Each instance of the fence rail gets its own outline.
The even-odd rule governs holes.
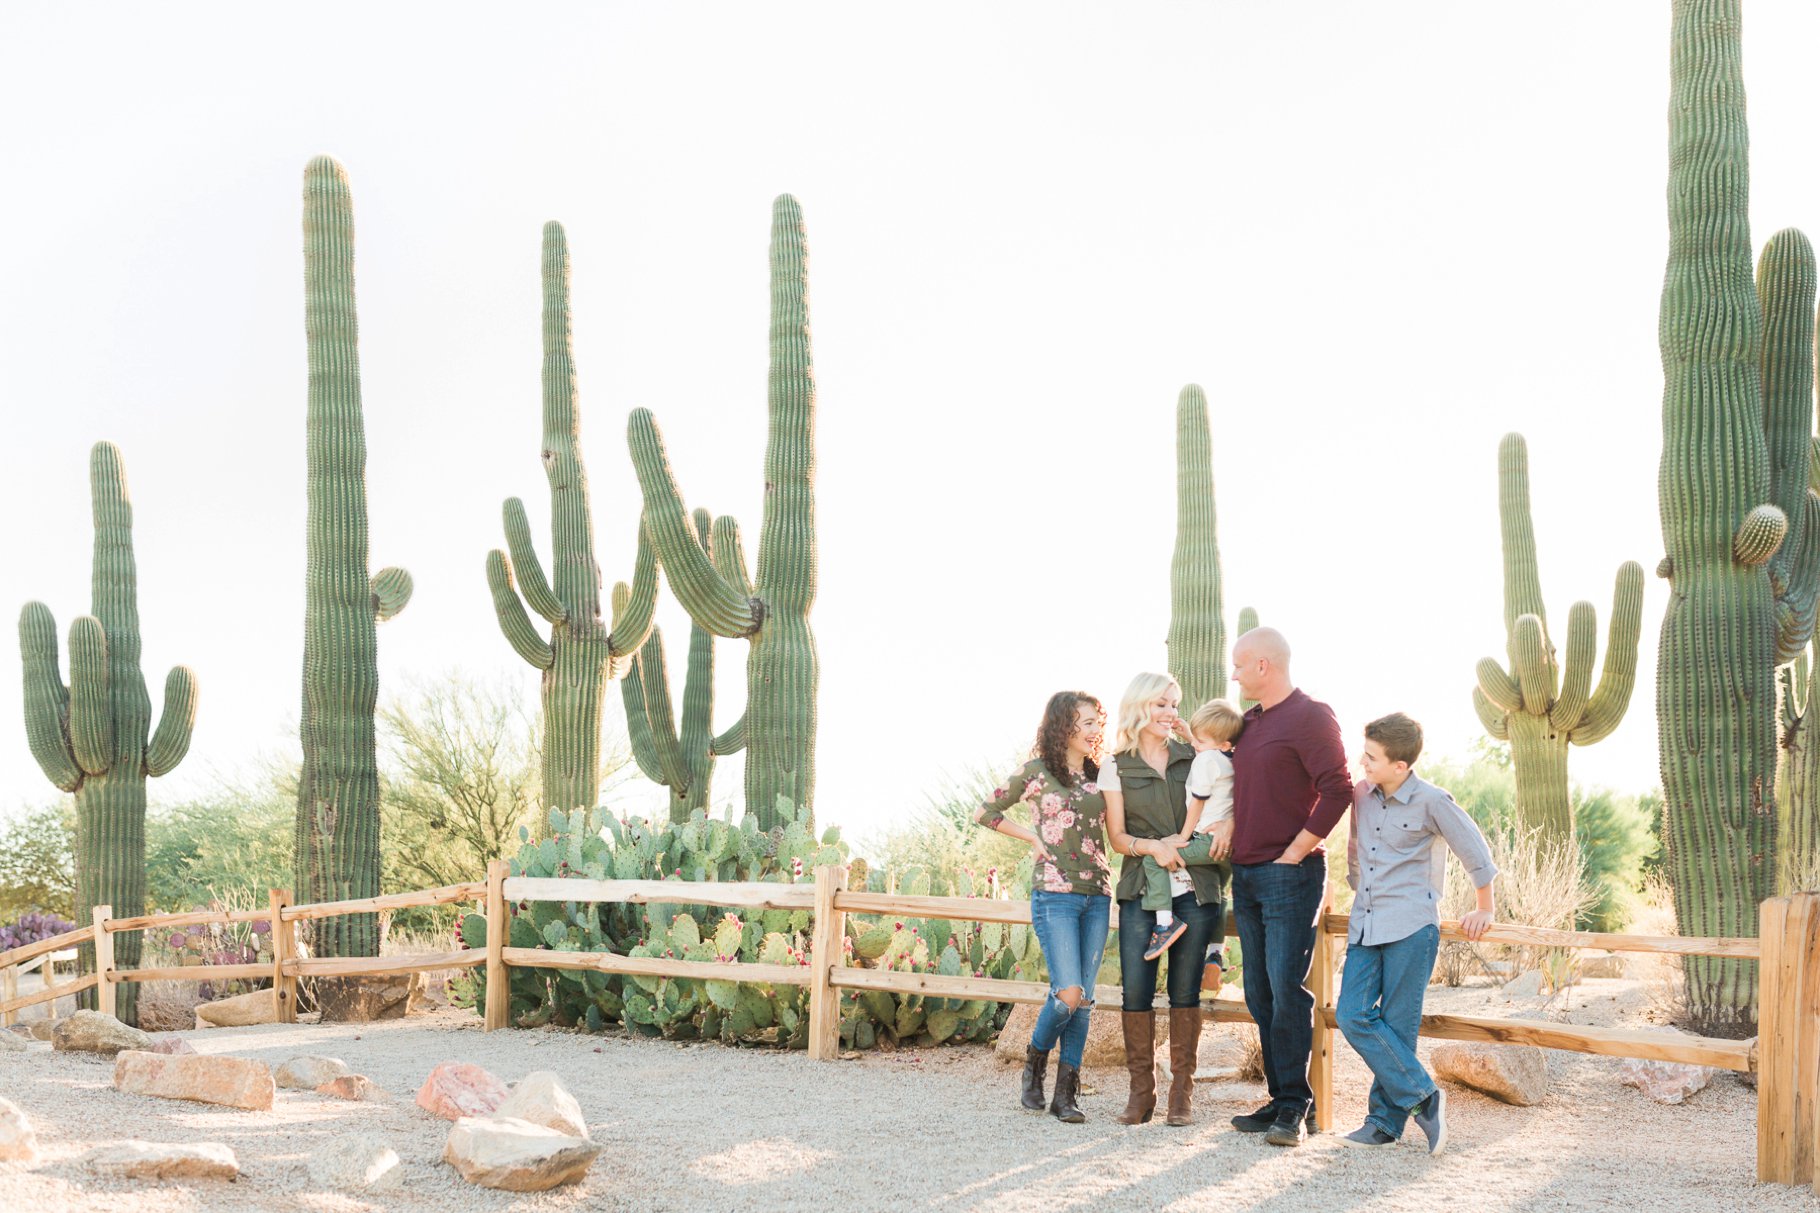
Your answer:
[[[91,925],[0,953],[0,974],[9,977],[36,958],[73,945],[94,943],[96,971],[32,994],[0,1000],[0,1017],[51,999],[131,981],[271,978],[277,1018],[294,1023],[297,980],[303,977],[382,975],[486,966],[485,1029],[508,1027],[509,969],[535,968],[808,987],[810,1057],[828,1061],[839,1052],[839,992],[846,989],[1037,1004],[1049,994],[1044,983],[850,967],[842,945],[847,914],[1015,924],[1031,922],[1030,903],[1000,899],[848,891],[844,867],[815,868],[813,884],[511,877],[505,861],[492,862],[486,880],[363,899],[294,906],[287,890],[273,890],[267,909],[111,917],[111,907],[96,907]],[[1530,1020],[1425,1013],[1419,1034],[1432,1038],[1528,1045],[1598,1055],[1686,1062],[1759,1075],[1759,1179],[1776,1183],[1814,1183],[1820,1140],[1820,893],[1765,901],[1760,938],[1695,938],[1564,931],[1510,924],[1496,924],[1479,937],[1480,943],[1760,960],[1762,1031],[1760,1043]],[[511,904],[532,901],[697,905],[754,910],[804,910],[812,912],[810,960],[806,965],[695,961],[507,946]],[[299,954],[295,924],[340,915],[475,901],[487,921],[486,949],[374,958],[305,958]],[[122,931],[259,920],[271,922],[273,958],[270,963],[119,970],[113,963],[113,936]],[[1336,955],[1349,918],[1322,909],[1308,983],[1317,1003],[1310,1075],[1322,1127],[1330,1127]],[[1216,1022],[1252,1022],[1243,1004],[1219,999],[1203,1006],[1203,1015]],[[1100,985],[1094,995],[1102,1005],[1122,1001],[1120,988]],[[1457,923],[1442,923],[1442,939],[1464,940]]]

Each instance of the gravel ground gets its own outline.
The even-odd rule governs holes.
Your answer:
[[[1341,1148],[1331,1134],[1289,1151],[1227,1129],[1226,1117],[1256,1105],[1262,1089],[1233,1080],[1197,1084],[1197,1126],[1118,1126],[1111,1117],[1123,1105],[1124,1071],[1089,1071],[1088,1124],[1071,1127],[1017,1110],[1014,1072],[981,1047],[874,1054],[836,1064],[811,1063],[804,1055],[535,1031],[483,1034],[471,1013],[448,1010],[399,1022],[359,1026],[276,1025],[186,1033],[199,1051],[259,1058],[275,1066],[300,1053],[336,1055],[393,1093],[389,1104],[353,1104],[285,1090],[269,1114],[125,1095],[111,1089],[111,1061],[38,1051],[0,1056],[0,1094],[21,1105],[36,1125],[43,1158],[32,1170],[0,1162],[0,1209],[36,1213],[124,1208],[137,1212],[291,1210],[356,1213],[377,1209],[456,1213],[472,1210],[1115,1209],[1432,1210],[1461,1204],[1487,1211],[1559,1208],[1661,1212],[1740,1208],[1814,1210],[1813,1191],[1754,1185],[1755,1093],[1727,1074],[1680,1107],[1658,1106],[1617,1081],[1618,1060],[1551,1053],[1551,1095],[1539,1108],[1512,1108],[1456,1088],[1450,1103],[1453,1143],[1439,1160],[1410,1143],[1372,1151]],[[510,1082],[541,1068],[561,1074],[605,1150],[584,1183],[552,1192],[520,1195],[470,1187],[439,1159],[449,1125],[414,1107],[413,1094],[430,1067],[444,1059],[480,1063]],[[239,1183],[139,1186],[97,1180],[71,1161],[92,1145],[133,1137],[156,1141],[218,1141],[235,1149],[244,1173]],[[305,1162],[319,1145],[345,1135],[385,1141],[405,1160],[404,1189],[371,1199],[311,1190]],[[1576,1022],[1638,1022],[1645,1000],[1634,982],[1585,982]],[[1367,1072],[1342,1043],[1335,1076],[1340,1129],[1362,1119]],[[1494,991],[1432,989],[1430,1009],[1511,1013]]]

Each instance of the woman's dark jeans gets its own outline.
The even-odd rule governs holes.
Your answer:
[[[1225,906],[1219,901],[1200,906],[1191,891],[1177,895],[1172,901],[1172,912],[1187,928],[1168,950],[1168,1001],[1171,1008],[1190,1008],[1199,1006],[1202,969],[1208,945],[1224,936]],[[1153,1008],[1160,959],[1145,960],[1143,955],[1156,922],[1156,914],[1143,909],[1139,898],[1119,901],[1119,943],[1124,1011],[1145,1011]]]
[[[1316,934],[1316,920],[1325,894],[1325,856],[1316,852],[1297,864],[1234,864],[1232,890],[1233,908],[1242,954],[1245,1002],[1259,1030],[1264,1070],[1272,1102],[1279,1112],[1293,1105],[1305,1113],[1314,1100],[1307,1073],[1312,1046],[1314,997],[1306,986]]]

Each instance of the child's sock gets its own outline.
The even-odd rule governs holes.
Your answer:
[[[1171,926],[1174,920],[1172,910],[1163,910],[1156,912],[1156,926],[1160,928]]]

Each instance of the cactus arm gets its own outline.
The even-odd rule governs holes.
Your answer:
[[[1788,519],[1789,532],[1771,562],[1770,572],[1779,605],[1786,602],[1795,617],[1811,629],[1818,570],[1807,568],[1805,577],[1795,575],[1803,563],[1809,478],[1809,454],[1813,436],[1813,376],[1816,282],[1815,253],[1807,238],[1797,229],[1785,229],[1770,237],[1758,261],[1757,285],[1763,316],[1761,355],[1764,431],[1769,456],[1770,499]],[[1779,661],[1789,660],[1806,642],[1806,636],[1791,641]]]
[[[1506,712],[1493,703],[1477,685],[1472,690],[1473,705],[1488,734],[1498,741],[1509,741],[1509,731]],[[1499,674],[1503,673],[1500,667]]]
[[[1534,615],[1546,627],[1546,615],[1542,599],[1530,503],[1526,441],[1520,433],[1509,433],[1501,440],[1499,450],[1499,506],[1504,573],[1504,613],[1513,666],[1517,659],[1517,622],[1523,615]]]
[[[1768,563],[1782,548],[1790,530],[1790,518],[1776,505],[1765,503],[1751,508],[1737,528],[1733,539],[1732,554],[1738,563],[1748,566],[1759,566]]]
[[[75,761],[68,737],[70,694],[61,677],[56,626],[53,615],[44,604],[35,601],[27,603],[20,614],[19,631],[23,664],[24,712],[29,747],[40,767],[57,789],[74,793],[81,785],[84,773]]]
[[[565,621],[567,614],[550,586],[536,552],[522,499],[514,497],[505,501],[502,513],[508,548],[518,584],[527,605],[549,623],[558,624]]]
[[[721,734],[713,738],[710,744],[710,751],[713,755],[723,757],[738,753],[745,748],[746,743],[745,716],[743,712],[737,721]]]
[[[1770,568],[1772,587],[1776,603],[1777,637],[1777,663],[1782,664],[1802,655],[1813,636],[1820,599],[1811,593],[1803,592],[1802,587],[1820,584],[1820,499],[1810,489],[1801,505],[1802,522],[1798,550],[1779,575],[1777,561],[1772,560]]]
[[[613,593],[609,648],[614,658],[628,657],[642,645],[649,634],[654,620],[657,583],[657,559],[648,537],[644,521],[641,516],[638,534],[633,582],[630,587],[616,582]]]
[[[688,770],[677,734],[660,628],[654,628],[636,658],[643,690],[647,727],[663,776],[662,783],[676,792],[688,787]]]
[[[572,318],[570,302],[570,257],[563,225],[551,220],[543,226],[541,255],[542,313],[542,456],[551,498],[553,595],[570,622],[586,628],[600,616],[601,573],[595,556],[589,486],[580,446],[577,377],[572,348]]]
[[[386,566],[370,578],[369,586],[373,595],[376,620],[383,622],[392,618],[403,610],[411,598],[414,586],[413,579],[407,570],[394,566]]]
[[[1550,725],[1557,731],[1568,732],[1579,724],[1590,695],[1596,644],[1596,611],[1590,602],[1578,601],[1569,610],[1566,646],[1562,666],[1561,690],[1548,712]]]
[[[488,553],[486,564],[487,576],[498,621],[505,637],[519,655],[535,668],[547,670],[554,664],[554,649],[538,635],[513,584],[512,569],[504,552],[495,549]]]
[[[653,783],[664,784],[666,778],[658,755],[648,719],[640,662],[636,654],[627,659],[627,666],[621,679],[621,689],[628,729],[628,736],[633,757],[642,774]]]
[[[146,773],[154,777],[163,776],[175,768],[187,753],[192,740],[196,709],[196,685],[194,672],[185,666],[172,667],[167,676],[161,718],[146,752]]]
[[[715,635],[742,639],[757,632],[761,617],[752,598],[743,595],[716,571],[695,534],[670,468],[661,434],[651,413],[643,408],[634,410],[628,422],[628,440],[645,504],[646,527],[673,592],[692,618]]]
[[[714,636],[698,625],[691,627],[679,736],[681,754],[691,769],[690,787],[705,773],[705,761],[711,754],[712,727],[711,723],[714,694]],[[699,541],[707,548],[711,539],[712,517],[707,510],[698,508],[692,515]]]
[[[1522,693],[1516,681],[1494,658],[1482,658],[1476,666],[1477,686],[1486,699],[1500,711],[1506,713],[1522,709]]]
[[[1556,671],[1543,623],[1539,617],[1526,614],[1518,619],[1511,636],[1514,669],[1524,711],[1544,716],[1555,696]]]
[[[1619,568],[1615,581],[1612,612],[1608,632],[1603,666],[1598,685],[1570,736],[1572,744],[1589,745],[1606,738],[1620,723],[1628,706],[1635,685],[1642,614],[1644,571],[1638,562],[1627,561]]]
[[[736,590],[748,597],[753,595],[753,584],[749,573],[738,523],[732,515],[722,515],[713,524],[710,540],[711,560],[715,568]]]
[[[71,673],[69,722],[72,753],[85,774],[100,775],[107,771],[114,761],[116,737],[110,690],[110,677],[107,639],[99,621],[89,615],[73,620],[69,635]]]
[[[1255,607],[1246,606],[1241,608],[1238,614],[1236,627],[1240,636],[1248,631],[1253,630],[1259,626],[1259,617]]]

